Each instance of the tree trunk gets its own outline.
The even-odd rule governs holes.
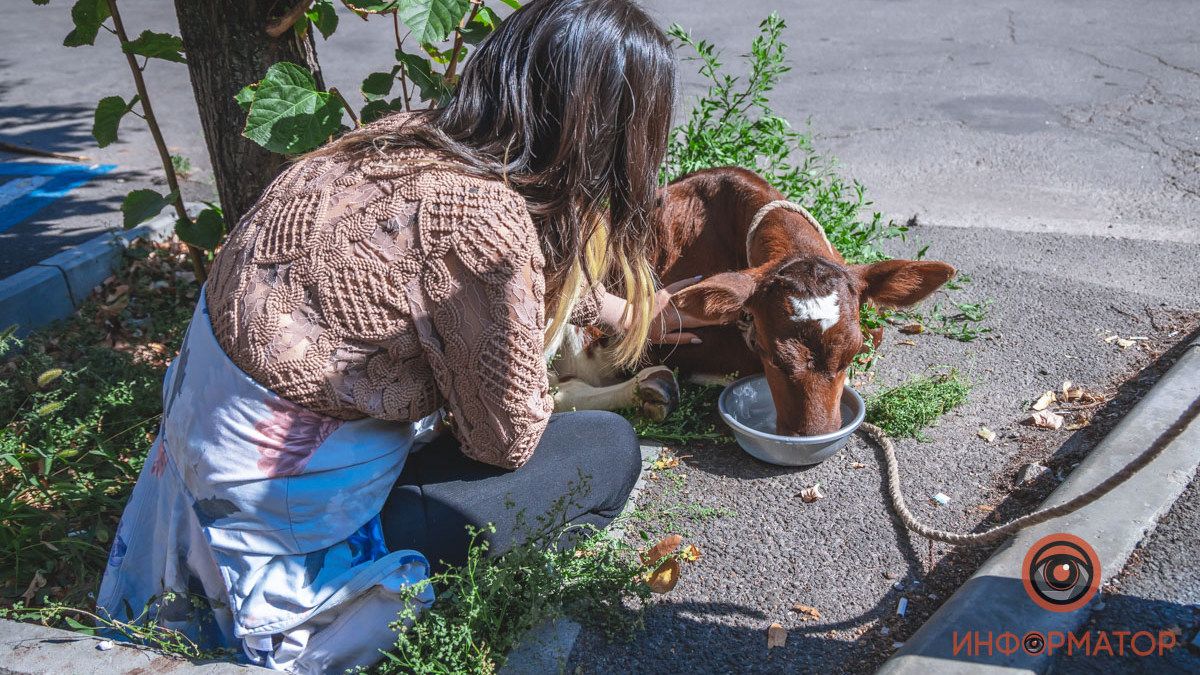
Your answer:
[[[244,85],[259,81],[271,65],[283,61],[293,62],[312,71],[319,87],[325,89],[310,29],[302,39],[289,29],[280,38],[270,38],[266,32],[267,25],[303,0],[174,0],[193,88],[227,226],[231,227],[248,211],[280,169],[286,157],[268,151],[241,135],[247,114],[233,98]]]

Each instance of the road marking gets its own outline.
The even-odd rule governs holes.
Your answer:
[[[20,198],[32,192],[43,185],[54,179],[50,176],[29,176],[14,179],[6,183],[0,185],[0,210]]]
[[[8,176],[15,177],[0,186],[0,233],[29,218],[48,205],[68,195],[70,191],[114,169],[116,165],[45,164],[29,162],[0,162],[0,177]]]

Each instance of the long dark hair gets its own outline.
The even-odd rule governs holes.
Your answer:
[[[547,258],[547,286],[560,292],[572,268],[583,268],[586,276],[592,275],[583,263],[584,250],[600,222],[606,223],[608,255],[628,261],[645,261],[654,234],[649,220],[656,193],[658,171],[665,151],[675,93],[675,67],[668,38],[647,14],[630,0],[531,0],[481,43],[465,67],[450,101],[443,107],[420,113],[421,124],[407,124],[392,132],[361,131],[346,135],[331,148],[377,149],[423,147],[441,151],[471,172],[502,178],[525,198]]]

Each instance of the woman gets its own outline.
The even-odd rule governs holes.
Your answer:
[[[347,135],[287,168],[240,223],[218,255],[182,349],[165,378],[163,425],[118,530],[97,604],[117,620],[137,620],[142,612],[208,646],[241,646],[252,663],[301,672],[335,671],[373,662],[393,638],[387,625],[403,606],[398,591],[429,576],[429,561],[461,562],[467,551],[466,525],[497,524],[490,553],[500,554],[514,543],[517,513],[530,522],[568,494],[567,521],[604,527],[621,509],[641,467],[636,437],[624,419],[607,412],[552,414],[543,351],[568,324],[599,323],[617,336],[617,354],[626,365],[636,362],[646,342],[694,340],[664,291],[655,292],[646,259],[652,234],[649,222],[675,94],[669,42],[648,17],[628,0],[532,0],[479,47],[449,103],[439,110],[393,117]],[[607,293],[598,282],[609,269],[621,282],[624,298]]]

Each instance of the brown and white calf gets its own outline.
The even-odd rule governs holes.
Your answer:
[[[670,408],[669,391],[663,395],[662,365],[694,378],[765,372],[777,411],[777,433],[807,435],[826,433],[840,428],[840,399],[848,367],[866,344],[859,320],[860,305],[867,303],[888,307],[907,306],[926,298],[956,273],[953,267],[940,261],[891,260],[867,265],[849,265],[824,237],[822,229],[804,213],[778,203],[785,197],[755,173],[735,167],[698,171],[678,179],[664,189],[657,218],[658,246],[653,267],[664,285],[700,275],[705,279],[674,296],[677,307],[691,315],[717,321],[720,325],[694,329],[702,344],[654,348],[652,359],[661,367],[644,370],[631,380],[611,385],[613,370],[586,349],[581,334],[566,343],[555,366],[561,380],[559,408],[616,407],[637,401],[651,414]],[[878,346],[883,334],[878,329],[870,337]],[[568,375],[577,375],[565,394],[562,386],[573,380]]]

